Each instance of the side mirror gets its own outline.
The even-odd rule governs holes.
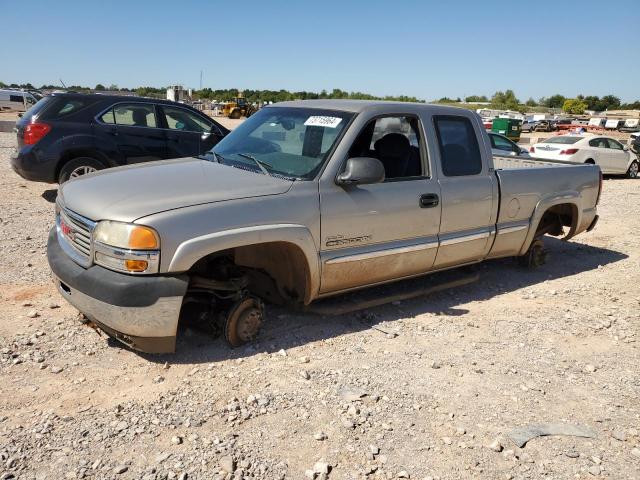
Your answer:
[[[624,151],[628,151],[629,150],[629,146],[627,145],[623,145],[623,149]]]
[[[381,161],[377,159],[369,157],[355,157],[347,160],[345,171],[338,176],[336,182],[339,185],[359,185],[380,183],[384,181],[385,177],[385,172],[384,167]]]
[[[528,154],[529,152],[528,150],[524,148],[520,148],[520,152],[519,153],[520,155],[524,154]]]

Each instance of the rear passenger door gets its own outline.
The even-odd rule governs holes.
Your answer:
[[[482,148],[478,140],[481,136],[478,126],[465,116],[442,115],[432,117],[437,143],[439,174],[442,210],[439,239],[440,244],[435,262],[434,269],[480,260],[486,256],[495,232],[497,187],[495,176],[486,163],[482,161]]]
[[[201,155],[212,148],[224,137],[224,133],[213,122],[182,107],[167,105],[159,105],[162,118],[163,127],[166,131],[168,158],[177,158]]]
[[[600,166],[603,172],[609,172],[610,169],[609,146],[606,138],[593,138],[589,142],[591,153],[590,157],[593,157],[594,162]],[[590,160],[587,157],[586,160]]]
[[[157,113],[154,105],[147,103],[119,103],[110,108],[98,117],[96,127],[99,135],[107,135],[114,138],[117,150],[125,165],[164,159],[166,155],[166,143],[164,131],[159,127]]]

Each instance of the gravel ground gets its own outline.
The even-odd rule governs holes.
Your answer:
[[[479,265],[480,281],[469,286],[352,315],[327,317],[273,309],[257,345],[233,351],[221,341],[188,331],[179,339],[177,355],[145,356],[128,350],[78,322],[78,313],[58,296],[50,281],[45,252],[46,235],[53,222],[54,186],[25,182],[10,170],[8,159],[14,140],[11,134],[0,135],[0,479],[359,479],[483,479],[640,478],[640,355],[638,350],[640,258],[639,181],[607,179],[600,207],[601,221],[595,230],[569,243],[548,239],[549,263],[533,273],[519,268],[509,259]],[[520,449],[507,436],[513,428],[540,423],[579,424],[592,430],[594,438],[555,436],[535,438]]]

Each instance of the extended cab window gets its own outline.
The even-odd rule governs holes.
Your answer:
[[[174,130],[188,131],[202,133],[207,133],[211,132],[212,125],[205,120],[194,114],[184,109],[163,105],[162,107],[168,128]]]
[[[155,128],[157,125],[154,106],[145,104],[119,104],[101,116],[101,121],[108,123],[114,123],[118,125],[127,126],[148,127]]]
[[[417,118],[404,116],[389,116],[375,119],[366,125],[354,142],[349,151],[349,158],[358,157],[373,157],[381,161],[385,169],[385,180],[390,180],[408,178],[420,178],[423,174],[423,166],[421,158],[421,137]]]
[[[447,116],[437,116],[433,118],[438,140],[442,168],[444,176],[457,176],[478,175],[482,170],[482,160],[476,134],[472,124],[469,119],[463,117]]]

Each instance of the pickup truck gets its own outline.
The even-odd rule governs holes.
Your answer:
[[[174,352],[179,323],[194,322],[221,332],[233,347],[254,340],[265,317],[264,303],[305,306],[315,300],[366,287],[502,257],[520,257],[534,264],[542,249],[540,238],[546,234],[570,238],[595,226],[602,179],[598,166],[502,157],[492,158],[490,141],[479,116],[471,111],[446,106],[368,101],[313,101],[283,102],[258,111],[205,155],[115,168],[69,181],[60,187],[56,204],[56,224],[48,238],[48,259],[59,292],[99,328],[136,350],[155,352]]]

